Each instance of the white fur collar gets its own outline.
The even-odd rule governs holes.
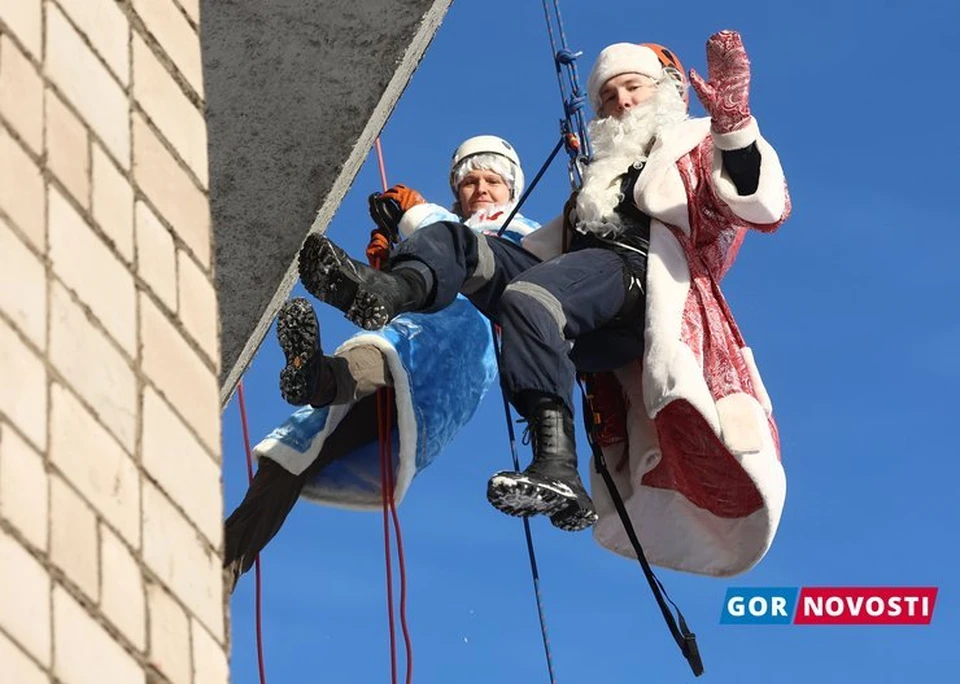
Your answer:
[[[682,179],[676,166],[676,162],[699,145],[710,133],[710,118],[697,118],[686,120],[668,127],[660,133],[652,149],[645,168],[639,176],[634,193],[634,199],[638,207],[653,218],[667,224],[680,228],[689,235],[690,229],[686,193]]]

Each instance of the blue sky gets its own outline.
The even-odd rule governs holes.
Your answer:
[[[960,284],[956,173],[960,144],[955,128],[960,8],[953,0],[869,1],[627,3],[561,2],[570,46],[585,53],[580,63],[582,83],[597,52],[612,41],[657,42],[670,46],[686,65],[705,72],[704,41],[716,29],[739,29],[753,63],[752,109],[783,161],[793,197],[794,215],[776,235],[751,234],[723,287],[747,341],[755,350],[780,428],[789,493],[779,534],[767,557],[747,575],[723,581],[660,570],[660,577],[696,632],[707,670],[703,682],[953,682],[955,639],[960,630],[957,594],[960,455],[955,384],[960,382]],[[521,524],[492,510],[484,496],[488,475],[510,463],[499,393],[494,390],[448,452],[418,478],[400,509],[405,544],[416,683],[547,682]],[[530,178],[557,141],[560,101],[541,4],[533,0],[456,1],[381,136],[390,180],[413,186],[434,202],[446,203],[449,154],[462,139],[482,132],[502,135],[517,147]],[[270,682],[372,683],[390,681],[380,515],[343,512],[300,502],[263,557],[267,676]],[[669,635],[636,563],[603,551],[588,534],[570,535],[539,519],[533,524],[552,648],[560,683],[685,682],[693,680]],[[728,586],[935,585],[941,589],[931,627],[732,627],[718,624]],[[271,333],[245,378],[254,441],[289,414],[276,389],[282,356]],[[365,197],[380,186],[373,158],[361,171],[328,232],[352,252],[360,255],[370,227]],[[256,683],[252,572],[243,578],[232,600],[232,682]],[[247,488],[239,415],[235,399],[224,413],[224,472],[228,513]],[[569,190],[564,162],[557,161],[523,212],[543,222],[558,212]],[[356,330],[333,310],[320,311],[324,338],[331,349]]]

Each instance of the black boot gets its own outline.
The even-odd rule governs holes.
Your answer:
[[[487,496],[492,505],[503,512],[514,516],[549,515],[554,526],[569,531],[580,531],[592,525],[598,520],[595,508],[583,485],[578,472],[572,413],[560,401],[542,401],[530,410],[528,429],[533,445],[533,461],[523,472],[503,471],[497,473],[489,480]]]
[[[308,236],[299,254],[299,271],[301,282],[312,295],[345,313],[347,318],[364,329],[373,330],[381,328],[399,314],[420,309],[426,304],[429,289],[424,277],[427,267],[420,263],[421,268],[401,268],[395,272],[379,271],[349,257],[345,252],[324,236],[315,233]]]
[[[329,359],[323,354],[320,344],[319,326],[312,306],[305,298],[295,298],[285,303],[278,314],[277,327],[277,337],[287,363],[280,373],[280,392],[287,402],[297,406],[309,404],[319,407],[331,403],[336,395],[336,383]]]

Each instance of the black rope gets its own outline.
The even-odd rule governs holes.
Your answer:
[[[536,556],[529,521],[526,517],[522,519],[526,544],[531,570],[540,625],[550,684],[556,684],[556,677],[550,648]],[[559,141],[507,218],[497,234],[501,237],[553,161],[564,143],[563,136]],[[520,471],[520,464],[516,444],[516,437],[511,417],[509,400],[506,390],[500,385],[514,469]],[[499,337],[495,324],[491,323],[498,374],[501,368],[501,353],[499,345]]]
[[[507,218],[499,230],[496,236],[501,237],[509,225],[529,196],[553,161],[565,142],[562,136],[557,144],[540,169],[529,186],[522,195],[520,199]]]
[[[595,438],[598,427],[592,404],[586,391],[580,382],[583,401],[583,408],[586,431],[593,455],[595,468],[604,481],[640,565],[671,634],[691,668],[694,675],[698,677],[703,674],[704,668],[694,633],[690,631],[682,613],[669,596],[649,564],[621,496],[607,467],[602,450]],[[676,611],[676,620],[668,604]]]
[[[529,521],[526,517],[522,519],[526,544],[531,570],[540,625],[550,684],[556,684],[556,679],[552,656],[550,648],[544,608],[540,586],[540,580],[537,561]],[[516,438],[511,416],[509,402],[506,391],[502,389],[502,395],[505,415],[514,469],[519,472],[520,464],[516,444]],[[496,327],[491,322],[498,373],[501,365],[501,354]]]

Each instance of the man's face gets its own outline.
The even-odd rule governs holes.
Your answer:
[[[599,113],[601,117],[613,116],[618,119],[630,109],[650,99],[656,93],[656,82],[650,76],[634,73],[628,73],[615,76],[606,81],[600,91],[601,105]]]
[[[458,188],[458,197],[461,209],[465,215],[470,216],[482,209],[497,205],[506,204],[510,199],[510,187],[500,175],[490,170],[471,170],[465,175]]]

